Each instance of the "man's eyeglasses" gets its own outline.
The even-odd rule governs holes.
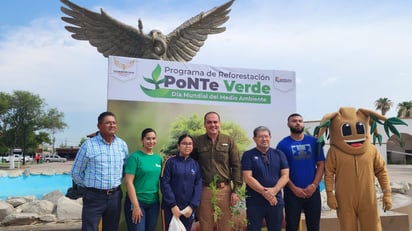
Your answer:
[[[262,159],[265,165],[269,165],[269,161],[267,155],[268,154],[262,154]]]

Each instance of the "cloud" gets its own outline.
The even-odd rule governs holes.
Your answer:
[[[61,21],[45,19],[33,21],[29,26],[16,28],[8,34],[7,39],[0,42],[0,64],[1,82],[6,84],[1,84],[0,91],[11,93],[16,90],[25,90],[38,95],[45,100],[48,108],[56,108],[65,114],[65,121],[70,127],[62,134],[57,134],[57,145],[64,143],[73,146],[77,145],[82,137],[96,129],[96,116],[102,111],[106,110],[107,60],[86,42],[74,41],[64,30]]]
[[[217,35],[211,35],[192,62],[201,64],[259,69],[272,69],[296,71],[297,81],[297,110],[310,120],[320,119],[324,114],[335,111],[341,106],[350,106],[374,109],[374,101],[381,97],[387,97],[396,103],[412,100],[410,95],[412,52],[411,40],[412,32],[406,29],[412,26],[411,16],[401,11],[395,6],[361,6],[350,9],[347,3],[338,3],[324,4],[320,2],[310,4],[302,1],[293,1],[287,4],[282,4],[278,1],[239,1],[233,5],[229,21],[225,24],[227,31]],[[1,84],[0,91],[26,90],[38,94],[45,99],[49,107],[55,107],[64,112],[70,129],[59,135],[57,145],[68,140],[70,145],[77,144],[80,138],[96,129],[96,117],[101,111],[106,110],[107,60],[93,47],[87,42],[72,39],[69,32],[64,29],[65,23],[60,20],[61,15],[39,19],[29,22],[26,26],[16,27],[5,32],[0,43],[0,78]],[[136,26],[138,17],[142,18],[146,33],[155,28],[168,33],[189,18],[201,11],[212,7],[212,2],[201,6],[200,10],[182,8],[173,11],[167,4],[163,10],[156,9],[152,3],[143,6],[124,9],[104,8],[111,16],[131,26]]]

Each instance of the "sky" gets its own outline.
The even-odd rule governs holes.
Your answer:
[[[380,98],[389,98],[394,104],[387,117],[396,116],[398,103],[412,100],[411,88],[412,82],[412,1],[354,0],[343,1],[333,0],[292,0],[288,1],[274,0],[236,0],[231,8],[230,19],[225,23],[226,31],[216,35],[210,35],[191,63],[225,67],[296,71],[296,99],[297,111],[307,120],[319,120],[326,114],[337,111],[344,106],[375,110],[375,101]],[[14,90],[24,90],[40,96],[46,103],[46,109],[55,108],[64,113],[64,120],[68,127],[62,132],[56,134],[56,145],[78,146],[81,138],[96,130],[97,116],[107,109],[107,59],[87,42],[73,39],[64,28],[67,24],[60,19],[64,15],[60,10],[62,3],[57,0],[16,0],[0,2],[0,91],[12,94]],[[159,29],[166,35],[185,21],[201,12],[223,4],[226,0],[193,0],[189,1],[175,0],[71,0],[76,4],[98,13],[101,8],[112,17],[135,28],[139,17],[143,22],[143,30],[146,34],[153,29]]]

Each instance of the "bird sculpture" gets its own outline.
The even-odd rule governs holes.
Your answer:
[[[68,16],[60,18],[71,26],[65,26],[66,30],[72,33],[72,38],[79,40],[86,40],[106,57],[111,56],[119,56],[182,62],[188,62],[194,57],[203,45],[209,34],[216,34],[224,32],[227,28],[221,27],[229,18],[230,7],[235,0],[231,0],[221,6],[213,8],[206,12],[202,12],[186,21],[170,33],[164,36],[160,30],[152,30],[147,34],[143,33],[143,25],[140,19],[138,21],[138,28],[127,25],[111,17],[102,8],[100,13],[93,12],[77,5],[68,0],[62,0],[60,1],[68,7],[61,7],[61,11]]]

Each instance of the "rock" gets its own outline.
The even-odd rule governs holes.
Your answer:
[[[30,170],[29,169],[25,169],[23,173],[24,176],[30,176]]]
[[[55,222],[56,220],[56,216],[53,214],[45,214],[47,215],[43,215],[39,217],[39,220],[43,222]]]
[[[36,200],[22,205],[17,208],[20,208],[23,214],[24,213],[35,213],[39,215],[51,214],[53,211],[55,206],[52,202],[45,200]]]
[[[53,191],[44,195],[42,198],[42,200],[47,200],[55,204],[57,204],[58,200],[62,197],[65,196],[59,191],[61,190],[56,190],[54,191]]]
[[[82,208],[82,203],[78,202],[83,200],[79,199],[77,200],[72,200],[66,197],[62,197],[58,200],[57,205],[57,207],[56,212],[58,221],[77,220],[81,220]]]
[[[35,213],[12,213],[5,217],[2,222],[3,225],[28,225],[32,224],[37,223],[38,219],[39,216]]]
[[[9,198],[5,201],[10,204],[14,207],[14,208],[19,206],[27,202],[24,198]]]
[[[23,199],[27,202],[30,202],[36,200],[36,196],[32,195],[28,195],[30,196],[16,196],[8,197],[6,201],[8,200],[15,199]]]
[[[2,221],[6,216],[14,211],[14,207],[10,204],[6,202],[0,201],[0,221]]]
[[[406,194],[407,192],[410,188],[409,183],[407,182],[391,182],[391,190],[393,193],[397,193]]]

